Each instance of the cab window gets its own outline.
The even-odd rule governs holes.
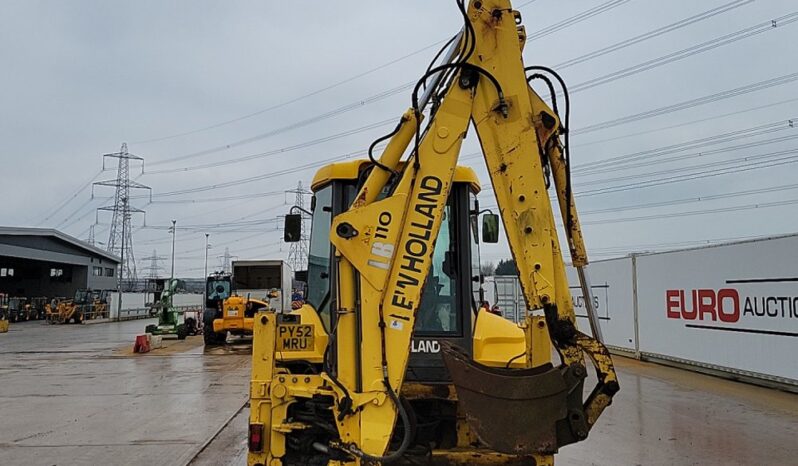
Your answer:
[[[429,274],[426,282],[418,312],[415,330],[418,335],[449,333],[459,331],[457,323],[456,292],[456,270],[455,229],[451,201],[444,208],[440,231],[436,241]]]
[[[312,213],[312,220],[310,241],[308,257],[308,291],[306,299],[317,311],[326,328],[330,330],[330,263],[331,245],[329,239],[329,232],[332,215],[332,184],[315,193],[315,206]]]

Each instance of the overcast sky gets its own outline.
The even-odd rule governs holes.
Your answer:
[[[107,242],[110,213],[94,210],[111,202],[112,187],[91,188],[91,182],[115,178],[113,160],[101,174],[103,153],[117,152],[123,142],[146,162],[131,164],[132,179],[153,188],[153,204],[140,197],[133,204],[147,213],[133,216],[134,248],[140,274],[153,250],[168,257],[171,237],[163,228],[178,220],[176,269],[180,276],[202,276],[205,231],[211,232],[211,269],[225,249],[243,259],[285,257],[277,216],[285,213],[294,198],[281,192],[310,183],[315,167],[284,174],[280,171],[360,151],[392,126],[374,124],[398,117],[411,103],[408,89],[381,99],[363,100],[418,79],[440,44],[462,27],[454,1],[353,2],[81,1],[1,0],[0,5],[0,157],[2,164],[0,219],[1,225],[53,227],[85,240],[93,223],[97,242]],[[621,157],[601,171],[573,176],[590,255],[597,259],[640,250],[656,250],[738,238],[796,232],[798,195],[798,130],[787,123],[798,116],[798,85],[795,47],[798,25],[790,15],[770,27],[756,27],[798,11],[798,4],[788,0],[674,0],[666,2],[651,0],[540,0],[517,2],[530,38],[524,53],[526,64],[562,65],[572,59],[705,13],[705,18],[559,70],[572,90],[573,166]],[[761,89],[645,117],[627,118],[601,128],[591,126],[763,82]],[[651,68],[587,87],[586,83],[649,61]],[[283,128],[358,102],[363,104],[288,131]],[[504,246],[483,247],[483,261],[495,261],[509,254]],[[706,143],[695,148],[679,146],[666,153],[640,153],[706,138]],[[476,169],[486,187],[490,184],[480,158],[463,160]],[[353,134],[298,148],[291,147],[366,126]],[[202,165],[262,154],[241,162],[202,169]],[[463,155],[479,150],[474,136],[464,143]],[[212,225],[251,220],[256,224],[219,228]],[[231,181],[270,174],[276,175],[235,185]],[[195,188],[205,190],[164,197],[165,193]],[[484,193],[482,205],[495,205],[491,192]],[[226,202],[204,202],[214,197],[237,197]],[[589,192],[599,189],[624,189],[613,193]],[[680,52],[707,43],[695,53]],[[673,53],[672,63],[657,60]],[[716,137],[736,131],[732,139]],[[273,107],[315,93],[287,105]]]

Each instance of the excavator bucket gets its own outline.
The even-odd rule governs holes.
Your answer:
[[[560,447],[586,438],[589,430],[582,402],[583,385],[586,374],[585,367],[579,364],[557,367],[547,364],[539,367],[526,369],[508,369],[485,366],[476,362],[460,348],[444,342],[442,348],[444,360],[456,390],[460,408],[470,427],[485,447],[501,453],[517,455],[554,454]]]

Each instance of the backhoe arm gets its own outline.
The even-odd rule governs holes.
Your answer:
[[[401,119],[396,135],[367,180],[351,209],[335,218],[330,237],[339,254],[339,321],[337,335],[338,382],[347,389],[339,395],[348,401],[337,405],[342,438],[352,439],[340,446],[367,460],[385,452],[397,417],[402,412],[396,398],[406,370],[415,318],[461,144],[470,120],[474,121],[530,313],[525,326],[531,335],[532,310],[542,309],[549,332],[564,367],[576,372],[574,387],[584,378],[583,350],[596,365],[601,383],[582,410],[569,408],[578,419],[571,423],[574,438],[516,449],[516,453],[550,453],[565,443],[583,438],[618,386],[608,353],[598,341],[578,331],[547,187],[544,164],[551,166],[573,262],[580,267],[588,262],[567,177],[567,167],[559,137],[564,130],[558,116],[528,85],[519,44],[525,43],[524,29],[515,22],[520,18],[507,1],[473,2],[468,11],[469,26],[461,39],[459,61],[439,67],[439,73],[455,73],[426,130],[411,154],[413,161],[396,173],[401,152],[413,141],[421,110],[416,106]],[[392,170],[397,178],[389,196],[376,202],[376,194],[385,188]],[[529,334],[527,361],[533,361],[531,338]]]
[[[568,161],[560,138],[566,131],[558,115],[529,86],[521,52],[526,39],[519,15],[506,0],[473,0],[467,10],[461,5],[465,27],[455,39],[443,65],[428,71],[413,91],[413,106],[402,116],[385,149],[365,179],[350,208],[333,218],[329,238],[336,252],[333,274],[337,292],[332,304],[336,325],[330,332],[330,357],[318,378],[325,384],[311,393],[334,397],[333,414],[339,439],[313,448],[332,451],[350,459],[334,461],[330,464],[387,463],[404,455],[411,429],[406,410],[398,398],[407,368],[416,317],[431,265],[434,247],[444,216],[462,142],[471,123],[475,126],[527,304],[527,315],[522,325],[526,341],[526,368],[517,370],[482,367],[451,347],[443,349],[461,409],[484,447],[506,454],[535,457],[537,465],[553,464],[552,456],[560,446],[583,439],[619,387],[609,354],[599,339],[578,332],[554,215],[549,198],[547,174],[552,173],[572,260],[580,270],[588,263],[569,182]],[[496,403],[500,412],[493,414],[503,429],[488,429],[475,413],[490,406],[491,393],[506,389],[508,398]],[[586,400],[582,400],[585,354],[595,367],[600,382]],[[541,352],[540,330],[544,327],[562,362],[555,367],[550,362],[550,346]],[[396,451],[387,453],[396,423],[403,424],[404,439]],[[426,128],[420,129],[425,104],[432,103]],[[268,381],[256,386],[264,398],[268,395]],[[488,383],[481,385],[476,374],[484,374]],[[419,99],[424,81],[429,87]],[[271,370],[263,376],[265,381],[273,377]],[[306,378],[312,386],[317,376]],[[601,335],[596,325],[592,335]]]

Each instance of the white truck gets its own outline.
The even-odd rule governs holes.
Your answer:
[[[233,293],[239,296],[262,300],[270,303],[271,307],[280,312],[287,312],[291,310],[292,285],[293,272],[290,266],[283,260],[237,260],[232,262],[232,283]],[[270,292],[278,291],[278,297],[270,297]]]

